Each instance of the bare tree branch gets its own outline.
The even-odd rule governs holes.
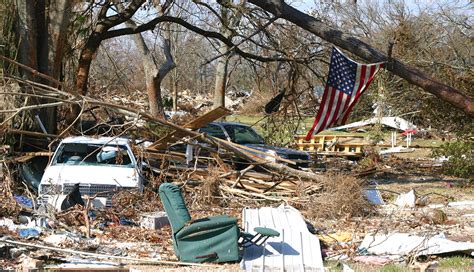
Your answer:
[[[255,55],[247,52],[243,51],[235,45],[232,41],[221,34],[217,32],[205,30],[189,23],[184,20],[180,18],[168,16],[162,16],[154,19],[144,24],[140,25],[136,27],[128,27],[109,31],[104,34],[104,40],[120,36],[134,34],[139,33],[145,31],[154,29],[156,25],[162,22],[169,22],[178,24],[196,33],[209,38],[213,38],[223,42],[230,47],[235,47],[234,49],[237,54],[245,58],[257,60],[263,62],[286,61],[290,61],[302,63],[305,63],[305,59],[290,58],[276,57],[267,57]]]
[[[390,59],[384,54],[363,41],[346,34],[325,24],[320,20],[296,9],[288,5],[282,0],[249,0],[249,2],[271,13],[276,16],[287,20],[333,44],[351,52],[364,59],[371,62],[389,61],[386,69],[408,81],[410,83],[418,86],[430,93],[462,110],[467,114],[474,116],[474,100],[454,88],[439,82],[429,77],[421,71],[413,67],[407,65],[395,59]]]

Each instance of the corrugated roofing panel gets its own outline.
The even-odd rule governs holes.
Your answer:
[[[245,249],[243,258],[240,266],[247,271],[324,271],[323,263],[321,253],[319,239],[308,231],[306,223],[298,210],[290,206],[281,206],[277,208],[266,207],[258,209],[243,209],[243,223],[245,231],[254,234],[254,227],[267,227],[279,231],[281,236],[270,238],[262,247],[252,246]]]

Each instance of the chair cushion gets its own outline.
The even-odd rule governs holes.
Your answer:
[[[159,191],[160,197],[172,228],[174,234],[185,226],[191,219],[190,215],[183,198],[181,191],[179,187],[173,184],[169,183],[165,183],[159,186]]]
[[[201,221],[185,227],[178,232],[176,236],[176,243],[179,250],[179,260],[185,262],[217,262],[217,263],[239,261],[239,253],[238,240],[239,230],[236,224],[236,219],[231,217],[225,219],[222,217],[217,220]],[[209,224],[213,225],[210,228],[202,226]]]
[[[176,239],[181,239],[189,235],[192,235],[199,232],[205,233],[206,231],[210,232],[216,229],[231,226],[237,226],[237,220],[236,218],[223,215],[224,216],[218,216],[208,217],[193,221],[191,224],[181,229],[176,235]]]

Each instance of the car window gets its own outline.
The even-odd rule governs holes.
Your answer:
[[[226,136],[223,131],[219,126],[215,125],[209,125],[200,129],[200,132],[204,132],[211,136],[222,139],[227,140]]]
[[[250,127],[238,125],[225,125],[224,127],[232,141],[233,142],[239,144],[264,144],[264,142],[263,138],[259,135]]]
[[[67,143],[60,146],[53,160],[53,165],[57,164],[74,165],[96,165],[111,166],[134,167],[134,166],[128,153],[126,146],[108,145],[89,144],[83,143]]]

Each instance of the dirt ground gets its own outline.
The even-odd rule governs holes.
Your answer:
[[[444,233],[448,239],[465,242],[474,242],[474,209],[472,205],[458,208],[446,206],[447,202],[474,201],[474,188],[469,180],[443,175],[441,167],[433,166],[433,162],[430,156],[431,150],[424,148],[411,153],[405,153],[395,154],[382,159],[378,166],[379,171],[374,175],[362,178],[372,184],[377,184],[385,203],[393,203],[399,194],[415,190],[419,202],[415,208],[401,208],[394,205],[386,205],[377,209],[375,214],[362,218],[341,218],[330,220],[315,220],[309,219],[318,230],[327,233],[350,233],[352,237],[352,243],[359,244],[367,233],[379,233],[402,232],[423,235],[432,235]],[[351,261],[333,260],[326,262],[326,267],[331,271],[342,271],[342,261],[356,271],[424,271],[429,264],[434,264],[433,271],[474,271],[474,258],[466,256],[432,256],[424,260],[416,260],[409,264],[403,263],[378,266],[364,264]],[[345,253],[350,256],[355,249],[346,245]],[[336,251],[330,246],[325,250]],[[436,208],[431,207],[437,204]]]

